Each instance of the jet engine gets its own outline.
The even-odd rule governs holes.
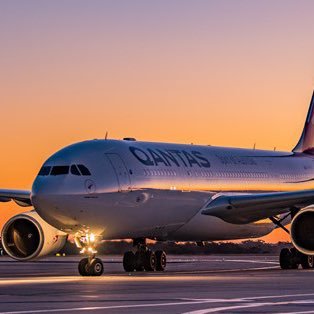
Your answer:
[[[306,207],[297,213],[293,219],[291,223],[291,239],[293,244],[298,251],[307,255],[314,255],[314,205],[309,205],[311,206]]]
[[[25,261],[41,257],[49,254],[53,254],[59,251],[65,244],[67,238],[67,234],[63,233],[47,223],[34,211],[18,214],[7,221],[2,230],[1,237],[2,244],[4,249],[9,256],[20,261]]]

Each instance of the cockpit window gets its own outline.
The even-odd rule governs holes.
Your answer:
[[[83,176],[90,176],[91,174],[88,168],[85,166],[81,164],[79,164],[78,167],[80,171]]]
[[[90,176],[91,174],[88,168],[85,166],[81,164],[77,165],[73,164],[71,166],[67,165],[49,166],[43,166],[40,170],[38,174],[38,176],[46,176],[51,175],[49,176],[66,175],[70,173],[73,175],[78,176],[84,175],[82,176]]]
[[[71,165],[71,166],[70,170],[71,174],[79,176],[81,175],[76,165]]]
[[[69,173],[69,168],[71,167],[67,166],[53,166],[51,171],[50,175],[55,175],[53,176],[60,175],[65,175]]]
[[[51,168],[50,166],[43,166],[40,170],[38,174],[40,176],[48,176],[50,172]]]

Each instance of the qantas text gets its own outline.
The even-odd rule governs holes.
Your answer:
[[[197,151],[192,151],[188,152],[183,150],[179,150],[171,149],[167,150],[155,149],[148,148],[144,150],[137,147],[130,146],[129,148],[131,152],[135,157],[139,161],[143,164],[147,166],[173,166],[182,167],[180,166],[189,167],[195,167],[193,166],[208,168],[210,167],[210,163],[207,158],[203,156],[201,152]]]

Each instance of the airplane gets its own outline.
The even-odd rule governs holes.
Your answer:
[[[0,202],[15,201],[19,206],[32,207],[27,211],[13,217],[6,222],[1,232],[2,245],[8,255],[19,261],[32,260],[60,251],[70,235],[83,256],[78,265],[79,274],[83,276],[101,276],[104,269],[101,259],[97,257],[97,246],[103,241],[119,239],[133,239],[133,247],[123,255],[123,267],[126,272],[141,271],[164,271],[167,263],[166,253],[162,250],[154,252],[147,247],[147,240],[168,241],[194,241],[200,244],[205,241],[230,240],[261,237],[280,227],[290,234],[293,247],[281,249],[279,260],[282,269],[310,268],[314,265],[314,91],[300,141],[291,152],[267,151],[263,150],[163,143],[143,142],[130,138],[120,140],[102,139],[88,140],[70,145],[53,154],[43,165],[34,181],[31,191],[0,189]],[[291,222],[290,231],[285,226]]]

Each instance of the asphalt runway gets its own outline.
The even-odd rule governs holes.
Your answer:
[[[80,258],[66,257],[54,257],[35,262],[22,263],[13,261],[6,257],[0,257],[0,313],[7,313],[109,313],[278,313],[314,313],[314,269],[306,270],[288,270],[284,271],[279,269],[277,256],[251,255],[223,256],[214,255],[210,256],[168,256],[167,272],[161,273],[133,273],[129,274],[122,271],[121,257],[103,257],[105,269],[104,275],[100,277],[80,277],[77,273],[77,264]]]

